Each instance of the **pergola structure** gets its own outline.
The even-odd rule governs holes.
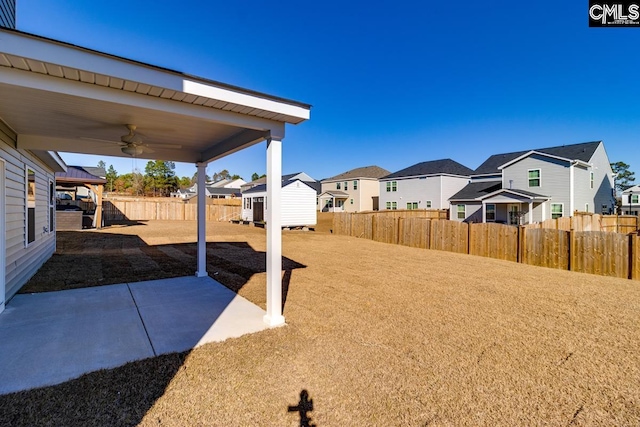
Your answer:
[[[103,190],[107,180],[93,175],[81,168],[76,166],[68,166],[66,172],[56,172],[56,191],[63,191],[67,189],[71,189],[75,192],[75,187],[85,187],[90,190],[94,195],[95,211],[93,221],[93,226],[97,228],[102,228],[103,216],[102,208],[103,206]]]
[[[127,157],[124,148],[117,143],[127,131],[126,125],[135,125],[141,139],[153,152],[136,152],[136,157],[195,163],[198,173],[198,236],[197,277],[206,276],[205,191],[205,167],[210,162],[265,140],[267,144],[267,195],[271,208],[267,212],[267,312],[265,322],[271,326],[283,324],[281,301],[281,269],[282,265],[280,207],[282,145],[286,124],[298,124],[309,119],[310,105],[276,97],[176,72],[10,29],[0,29],[0,116],[17,135],[17,149],[37,151],[56,151]]]

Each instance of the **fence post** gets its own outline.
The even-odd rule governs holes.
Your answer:
[[[571,271],[575,271],[576,265],[576,251],[575,232],[572,227],[568,234],[569,243],[568,270]]]
[[[434,221],[432,220],[430,221],[429,232],[429,240],[427,249],[431,249],[433,248],[434,232]]]
[[[628,247],[628,251],[629,259],[628,266],[629,270],[628,277],[631,281],[632,280],[638,279],[637,275],[635,274],[637,265],[636,259],[637,245],[637,239],[635,238],[636,234],[634,233],[629,233],[628,238],[629,238]]]
[[[398,219],[397,226],[397,233],[396,244],[400,244],[401,242],[401,237],[403,233],[404,218],[403,217],[399,217]],[[402,240],[404,244],[404,239],[402,239]]]
[[[371,228],[371,236],[372,236],[371,240],[376,241],[375,231],[376,229],[376,215],[374,214],[372,214]]]
[[[518,262],[521,263],[525,263],[526,243],[526,233],[527,229],[523,226],[519,226],[520,231],[519,235],[518,244],[519,259]]]
[[[466,253],[469,254],[470,254],[471,241],[471,227],[473,223],[471,220],[467,225],[467,248]]]

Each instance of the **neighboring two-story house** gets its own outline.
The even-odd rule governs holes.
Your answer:
[[[470,183],[450,198],[451,219],[469,222],[496,222],[516,225],[543,221],[547,219],[571,215],[576,211],[603,213],[612,213],[615,207],[615,199],[613,193],[613,175],[603,142],[592,142],[494,155],[490,157],[472,174]]]
[[[451,159],[444,159],[432,161],[422,162],[386,176],[380,179],[380,210],[411,209],[449,209],[449,198],[466,186],[469,182],[470,176],[475,171]]]
[[[379,178],[388,175],[390,172],[378,166],[367,166],[354,169],[321,181],[321,193],[318,197],[318,210],[325,212],[359,212],[377,210],[379,209]]]
[[[640,185],[636,185],[627,189],[622,192],[621,197],[621,213],[624,215],[639,215],[640,211]]]

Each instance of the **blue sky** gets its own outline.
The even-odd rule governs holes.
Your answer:
[[[491,154],[597,140],[603,140],[611,161],[625,161],[638,171],[640,116],[638,73],[640,69],[640,28],[588,28],[588,2],[561,0],[536,6],[533,2],[489,1],[434,2],[430,1],[311,2],[273,1],[204,2],[191,0],[173,1],[117,1],[17,0],[17,29],[105,52],[311,104],[311,120],[288,128],[283,148],[283,173],[303,171],[319,180],[357,167],[376,164],[393,172],[422,161],[451,158],[473,169]],[[265,143],[209,164],[208,173],[225,169],[248,180],[253,172],[266,172]],[[121,158],[104,158],[120,173],[130,172],[133,166],[143,170],[147,161]],[[95,165],[100,158],[62,154],[68,164]],[[194,165],[178,164],[176,174],[189,177],[196,171]]]

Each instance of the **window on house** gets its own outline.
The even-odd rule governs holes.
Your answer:
[[[495,221],[496,207],[496,205],[494,204],[486,204],[486,221]]]
[[[386,202],[386,209],[389,210],[391,209],[391,202]]]
[[[391,182],[386,182],[386,190],[387,192],[391,192]]]
[[[590,172],[590,188],[593,189],[594,187],[594,172]]]
[[[35,220],[36,198],[36,192],[35,171],[27,167],[26,173],[27,217],[27,245],[35,240]]]
[[[345,200],[336,200],[336,207],[341,208],[343,207],[344,201]]]
[[[634,204],[638,204],[639,200],[639,195],[635,194],[631,195],[631,203]]]
[[[563,204],[553,203],[551,205],[551,215],[552,219],[556,219],[563,216]]]
[[[338,182],[336,184],[336,189],[339,190],[341,189],[341,184],[342,183]]]
[[[464,205],[457,205],[457,219],[463,219],[463,221],[466,217],[466,206]]]
[[[328,208],[332,208],[333,206],[333,199],[328,199],[326,205]]]
[[[347,191],[348,189],[348,183],[346,180],[344,183],[344,190]]]
[[[55,223],[54,224],[55,218],[55,190],[54,183],[51,179],[49,182],[49,192],[48,196],[49,204],[48,232],[50,233],[54,231]]]
[[[247,209],[251,209],[251,198],[246,198],[245,200],[245,204],[244,208]]]
[[[541,187],[541,173],[540,169],[536,169],[532,170],[528,170],[528,179],[529,187]]]
[[[397,202],[392,202],[391,205],[392,210],[397,210]]]
[[[407,210],[417,210],[418,208],[418,203],[416,202],[407,202]]]
[[[426,208],[431,208],[432,206],[432,201],[428,200],[426,202]]]
[[[354,204],[354,200],[352,199],[350,199],[350,204],[353,205]]]
[[[587,203],[585,203],[585,212],[589,212],[589,204]]]
[[[356,190],[358,189],[358,182],[359,181],[355,180],[353,182],[353,189]]]
[[[392,181],[391,184],[392,184],[391,187],[391,191],[395,192],[396,190],[397,192],[397,183],[396,181]]]

